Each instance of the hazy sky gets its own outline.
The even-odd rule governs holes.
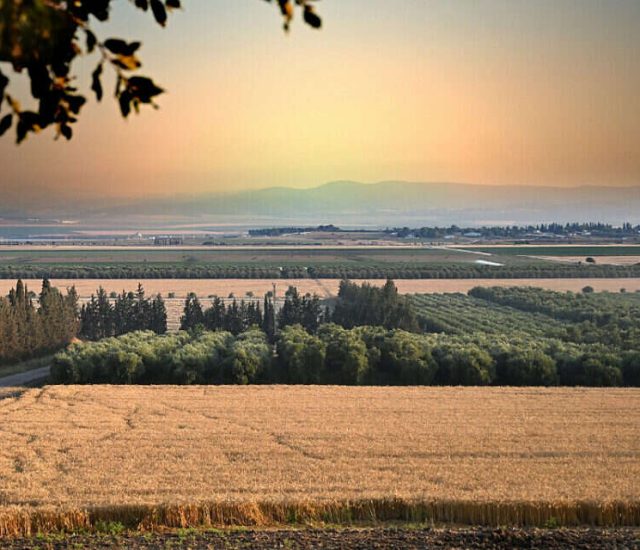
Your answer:
[[[394,179],[506,184],[572,185],[640,185],[640,0],[326,0],[317,4],[326,26],[318,33],[297,21],[288,37],[284,34],[276,7],[260,0],[183,0],[185,9],[172,15],[167,29],[162,30],[123,0],[114,0],[113,23],[97,28],[100,35],[142,39],[143,74],[152,75],[169,93],[159,98],[160,111],[148,110],[123,122],[111,97],[85,107],[73,142],[54,142],[52,133],[32,137],[18,148],[5,136],[0,142],[0,185],[7,195],[44,188],[108,196],[228,190],[276,185],[309,186],[337,179],[372,181]],[[78,68],[82,84],[86,85],[95,60]]]

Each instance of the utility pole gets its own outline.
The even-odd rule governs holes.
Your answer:
[[[273,325],[274,335],[277,330],[276,319],[276,305],[277,287],[276,283],[272,283],[273,289],[273,305],[272,309],[273,321]]]

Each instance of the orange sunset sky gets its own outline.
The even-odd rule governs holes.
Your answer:
[[[640,185],[640,1],[632,0],[326,0],[317,4],[326,25],[317,32],[296,21],[289,36],[283,33],[276,6],[259,0],[183,0],[184,10],[173,13],[166,29],[157,28],[148,14],[137,13],[127,2],[115,2],[112,23],[94,26],[101,37],[116,36],[143,40],[141,74],[149,74],[169,92],[159,98],[160,111],[148,109],[124,122],[112,97],[85,107],[73,142],[54,141],[51,131],[31,138],[18,148],[9,134],[0,141],[0,184],[7,198],[46,190],[92,196],[124,196],[227,191],[278,185],[304,187],[338,179],[377,180],[454,181],[484,184],[584,185]],[[77,66],[80,82],[88,92],[89,77],[97,58]]]

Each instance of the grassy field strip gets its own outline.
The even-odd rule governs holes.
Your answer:
[[[625,389],[375,388],[258,386],[179,387],[54,386],[12,394],[6,390],[0,404],[0,535],[25,534],[62,528],[90,527],[97,521],[119,521],[128,526],[273,525],[296,521],[346,523],[359,519],[425,521],[502,525],[586,524],[603,525],[640,525],[640,390]]]

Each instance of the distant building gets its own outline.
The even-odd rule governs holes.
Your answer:
[[[156,236],[154,239],[154,245],[159,246],[178,246],[184,244],[184,241],[182,237],[164,236]]]

